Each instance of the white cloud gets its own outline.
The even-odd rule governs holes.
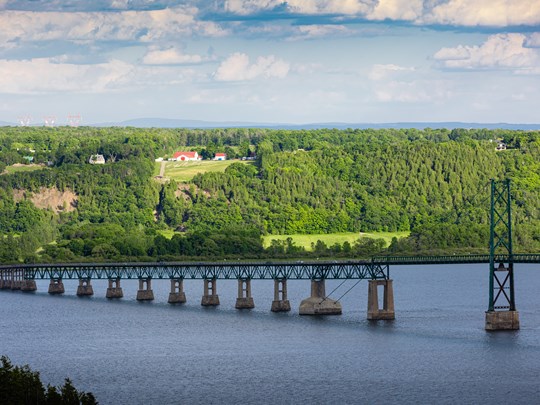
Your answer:
[[[540,48],[540,32],[536,32],[529,35],[527,37],[524,44],[525,46],[530,47],[536,48]]]
[[[448,0],[444,1],[404,0],[261,0],[228,0],[224,6],[226,11],[240,15],[248,15],[260,12],[281,9],[290,13],[309,15],[326,15],[339,14],[345,17],[352,16],[373,20],[403,20],[413,22],[418,25],[429,24],[464,26],[494,26],[498,27],[528,25],[536,25],[540,23],[540,1],[536,0]]]
[[[196,54],[185,54],[182,50],[172,47],[164,49],[151,48],[142,59],[142,63],[149,65],[159,65],[182,64],[197,64],[208,60],[208,57],[203,56]]]
[[[451,96],[452,92],[448,90],[445,82],[434,80],[419,80],[405,81],[393,80],[391,81],[380,81],[375,83],[374,94],[377,101],[386,102],[416,103],[423,102],[438,102],[447,99]]]
[[[101,64],[89,65],[81,65],[56,63],[46,57],[28,60],[0,60],[0,93],[29,94],[71,92],[102,92],[112,90],[119,86],[128,82],[133,72],[133,66],[124,62],[116,60]]]
[[[169,89],[173,86],[191,84],[208,81],[208,73],[200,69],[182,68],[178,66],[158,65],[145,65],[139,66],[118,60],[112,60],[97,64],[74,64],[66,61],[70,58],[60,57],[54,58],[38,58],[26,60],[0,60],[0,94],[20,94],[99,93],[122,92],[149,88],[153,90]]]
[[[406,103],[429,102],[439,101],[448,98],[451,93],[447,88],[447,84],[441,80],[437,80],[431,77],[426,77],[414,67],[407,67],[394,64],[374,64],[371,69],[368,76],[372,83],[373,94],[376,100],[382,102],[397,102]]]
[[[490,36],[481,46],[466,46],[460,45],[454,48],[443,48],[434,54],[434,59],[438,61],[441,67],[453,69],[504,69],[529,70],[540,65],[540,53],[538,50],[524,47],[525,35],[516,33],[498,34]]]
[[[425,9],[423,17],[417,22],[424,23],[463,26],[497,26],[499,27],[521,25],[535,25],[540,23],[540,1],[536,0],[448,0],[450,1],[440,2],[430,9]]]
[[[414,72],[416,70],[412,67],[405,67],[393,64],[374,64],[369,73],[369,78],[375,81],[387,79],[389,76],[394,77],[400,73]]]
[[[386,20],[384,19],[414,21],[421,17],[423,12],[423,0],[380,0],[374,9],[366,16],[370,20]]]
[[[330,36],[334,37],[337,36],[350,35],[353,31],[342,25],[302,25],[297,27],[297,31],[293,34],[294,36],[290,39],[307,39]]]
[[[241,15],[247,15],[263,11],[270,11],[280,7],[286,7],[286,11],[299,14],[339,14],[354,15],[366,12],[370,10],[372,1],[346,0],[247,0],[229,0],[225,2],[224,7],[226,11]]]
[[[288,73],[290,68],[290,64],[281,59],[276,59],[274,55],[258,57],[255,63],[250,64],[249,58],[246,54],[237,52],[231,55],[225,60],[220,65],[214,74],[214,78],[219,81],[241,81],[252,80],[260,77],[267,78],[284,78]]]
[[[100,12],[35,12],[7,11],[0,13],[0,42],[17,41],[75,40],[112,40],[129,41],[138,40],[147,42],[192,35],[215,36],[224,35],[225,31],[217,23],[196,20],[197,8],[179,7],[159,10],[144,11]]]

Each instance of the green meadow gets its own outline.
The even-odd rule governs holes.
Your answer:
[[[265,247],[270,246],[272,240],[285,240],[290,237],[292,239],[296,246],[303,246],[308,251],[310,251],[312,243],[315,244],[319,239],[328,246],[332,246],[336,243],[342,244],[347,241],[352,245],[361,237],[366,237],[376,239],[381,238],[385,240],[387,246],[390,244],[393,237],[401,238],[406,237],[411,233],[407,231],[408,232],[388,232],[358,233],[352,232],[328,234],[316,234],[302,235],[298,234],[292,235],[267,235],[263,237],[263,243]]]
[[[247,162],[236,160],[215,161],[211,160],[204,160],[198,161],[177,162],[169,161],[165,162],[165,170],[164,177],[180,182],[186,182],[192,180],[195,175],[199,173],[214,172],[224,172],[227,167],[236,162],[240,162],[246,164],[252,164],[252,162]],[[158,175],[160,171],[161,162],[156,162],[155,175]]]
[[[5,171],[9,174],[20,172],[29,172],[46,169],[44,165],[40,165],[32,164],[26,165],[16,164],[18,165],[6,166]]]

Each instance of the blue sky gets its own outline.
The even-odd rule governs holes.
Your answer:
[[[183,0],[0,0],[0,121],[17,122],[20,117],[31,117],[33,124],[42,124],[44,117],[56,116],[56,124],[65,125],[69,114],[82,116],[82,122],[88,124],[146,117],[279,123],[340,122],[451,121],[538,123],[540,100],[540,0],[291,0],[287,2],[276,0]]]

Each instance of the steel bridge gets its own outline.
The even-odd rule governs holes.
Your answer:
[[[0,266],[0,274],[20,273],[23,280],[48,279],[203,279],[286,279],[309,280],[340,279],[389,279],[390,265],[464,264],[490,264],[490,254],[469,254],[471,255],[413,256],[379,256],[363,261],[303,261],[281,262],[137,262],[111,263],[68,263],[46,264],[17,264]],[[494,255],[494,261],[498,263],[540,263],[540,254],[515,254],[511,255]]]
[[[377,263],[370,261],[331,261],[297,262],[221,262],[199,263],[182,262],[132,263],[75,263],[8,265],[0,266],[0,273],[20,272],[25,280],[45,279],[194,279],[282,279],[313,280],[336,279],[388,279],[389,263]]]
[[[364,261],[318,261],[270,262],[236,262],[232,261],[197,263],[187,262],[81,263],[33,264],[0,265],[0,288],[20,289],[24,291],[36,291],[35,279],[50,279],[49,294],[64,294],[63,280],[79,279],[78,296],[93,295],[91,280],[100,279],[109,280],[106,298],[119,298],[123,296],[120,279],[139,279],[138,300],[153,300],[151,281],[158,279],[169,279],[171,283],[169,303],[182,303],[186,301],[183,286],[184,279],[198,279],[204,281],[204,292],[201,305],[219,305],[216,284],[217,280],[237,279],[238,283],[237,309],[254,308],[251,287],[251,279],[270,279],[274,281],[274,299],[271,310],[277,312],[291,310],[287,297],[287,280],[311,280],[311,295],[300,304],[300,315],[341,314],[341,304],[326,296],[324,283],[326,279],[346,280],[350,279],[369,280],[368,297],[368,319],[394,319],[393,287],[390,272],[390,265],[467,264],[489,264],[490,275],[489,305],[486,314],[486,330],[519,329],[519,318],[515,306],[513,282],[513,267],[515,263],[540,263],[540,254],[520,253],[514,254],[512,248],[512,231],[510,181],[496,182],[491,180],[490,245],[488,254],[425,256],[380,256]],[[384,287],[383,306],[379,309],[378,286]]]

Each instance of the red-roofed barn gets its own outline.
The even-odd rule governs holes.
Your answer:
[[[194,152],[189,152],[181,151],[179,152],[175,152],[173,156],[172,160],[179,161],[194,161],[199,159],[198,153],[196,151]]]

